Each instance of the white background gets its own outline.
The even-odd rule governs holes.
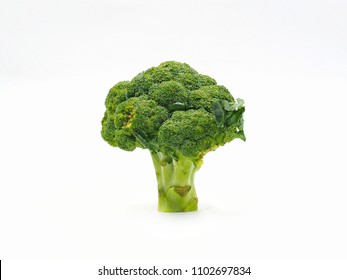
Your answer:
[[[134,1],[85,1],[1,0],[0,16],[0,259],[119,259],[123,260],[150,259],[193,261],[206,260],[347,260],[346,224],[347,202],[346,157],[347,32],[346,1],[211,1]],[[131,154],[111,147],[100,138],[100,123],[104,110],[103,102],[110,87],[166,60],[186,62],[201,73],[209,75],[246,102],[245,124],[246,142],[236,140],[206,156],[204,165],[197,174],[196,181],[200,210],[194,213],[168,214],[156,212],[157,197],[155,176],[149,153],[140,149]]]

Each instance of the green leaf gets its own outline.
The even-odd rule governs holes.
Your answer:
[[[134,131],[133,130],[133,134],[140,143],[144,148],[149,149],[150,146],[147,140],[144,139],[146,138],[144,138],[138,133]]]
[[[232,106],[231,105],[227,100],[222,100],[221,104],[224,110],[226,111],[230,111],[232,110]]]
[[[244,101],[242,99],[238,98],[237,98],[235,103],[231,106],[232,108],[232,110],[236,111],[242,108],[244,108]]]
[[[229,112],[232,111],[236,111],[244,107],[244,101],[241,99],[240,98],[236,99],[236,102],[232,103],[231,103],[225,100],[222,101],[222,105],[224,110]]]
[[[234,111],[228,112],[227,116],[226,117],[225,124],[230,127],[231,126],[235,126],[239,127],[239,129],[243,128],[243,122],[242,115],[245,110],[245,109],[243,106],[242,108],[236,111]]]
[[[148,142],[149,146],[149,150],[153,152],[157,152],[159,149],[159,144],[157,143],[157,139],[153,140]]]
[[[169,111],[172,111],[183,110],[187,109],[187,107],[184,103],[180,102],[176,102],[168,106]]]
[[[245,136],[244,131],[240,131],[236,134],[239,136],[237,137],[244,141],[246,141],[246,137]]]
[[[216,119],[217,123],[219,127],[223,127],[224,123],[224,116],[225,114],[220,103],[217,101],[212,104],[212,111]]]
[[[138,132],[134,131],[133,130],[133,134],[135,137],[140,143],[143,147],[143,148],[148,149],[152,152],[154,152],[158,151],[159,147],[159,146],[156,139],[153,139],[149,141],[145,139],[149,138],[148,137],[144,131],[140,130]]]

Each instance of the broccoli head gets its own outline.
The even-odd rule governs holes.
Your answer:
[[[165,212],[180,212],[197,210],[197,197],[194,182],[195,173],[201,166],[204,155],[237,138],[245,141],[243,125],[244,102],[240,99],[235,100],[226,87],[217,84],[215,80],[206,75],[200,74],[187,64],[173,61],[168,61],[140,73],[130,81],[123,81],[118,83],[110,89],[105,102],[106,110],[103,117],[101,134],[104,140],[112,146],[128,151],[132,151],[138,148],[148,149],[151,154],[157,177],[159,201],[158,210]]]

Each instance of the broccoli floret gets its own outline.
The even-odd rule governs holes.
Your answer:
[[[149,97],[157,102],[159,105],[164,106],[167,108],[171,108],[174,104],[179,103],[184,104],[188,104],[188,90],[181,83],[174,81],[166,81],[159,84],[156,84],[151,87],[149,91]]]
[[[119,104],[114,113],[114,125],[116,130],[124,132],[121,134],[115,135],[115,143],[121,143],[124,139],[125,135],[129,135],[128,142],[136,142],[135,147],[145,148],[149,148],[148,143],[155,143],[156,141],[159,129],[164,121],[168,119],[168,113],[167,109],[159,105],[156,101],[147,99],[147,95],[142,95],[144,96],[130,98]],[[119,135],[121,138],[117,139]]]
[[[110,89],[105,101],[105,105],[107,110],[112,113],[114,113],[114,111],[118,105],[127,99],[130,83],[129,81],[124,81],[118,83]]]
[[[177,159],[179,155],[189,158],[197,165],[196,163],[201,160],[206,153],[215,147],[223,145],[220,141],[220,130],[213,115],[201,109],[197,110],[190,109],[186,111],[177,111],[172,114],[171,118],[164,122],[162,126],[160,127],[158,135],[158,143],[163,153]]]
[[[130,97],[143,95],[144,94],[148,94],[149,90],[153,85],[162,83],[163,82],[172,80],[173,76],[167,69],[160,67],[153,67],[141,73],[140,73],[131,80],[131,82],[129,90],[129,95]]]
[[[208,111],[212,113],[212,108],[214,103],[219,101],[220,102],[224,100],[228,102],[234,102],[234,98],[233,97],[230,93],[224,86],[216,85],[211,85],[209,86],[204,86],[200,88],[197,90],[192,91],[190,95],[189,96],[189,103],[191,107],[196,109],[203,108]]]
[[[102,122],[101,135],[110,145],[128,151],[132,151],[138,148],[148,149],[151,154],[157,177],[159,199],[158,210],[165,212],[180,212],[197,210],[198,201],[194,183],[194,176],[201,166],[205,154],[216,149],[237,138],[245,140],[243,128],[243,115],[245,108],[242,99],[235,99],[225,87],[217,84],[215,80],[205,75],[200,74],[187,64],[173,61],[168,61],[142,72],[129,81],[120,82],[110,89],[105,102],[106,108]]]
[[[212,78],[206,75],[199,74],[198,76],[199,78],[200,86],[202,87],[204,86],[215,85],[217,84],[215,80]]]

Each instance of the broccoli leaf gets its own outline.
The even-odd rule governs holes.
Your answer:
[[[238,98],[235,103],[229,103],[228,101],[224,100],[222,102],[223,109],[226,111],[236,111],[244,107],[244,101],[242,99]]]
[[[141,136],[138,132],[133,131],[133,134],[140,143],[144,148],[149,149],[149,144],[145,138]]]
[[[225,122],[227,126],[229,126],[236,125],[239,121],[240,125],[238,125],[239,128],[241,124],[241,120],[243,112],[245,111],[244,107],[236,111],[232,111],[227,114]],[[243,122],[242,123],[243,125]]]
[[[168,107],[169,111],[172,111],[183,110],[187,109],[187,107],[184,103],[180,102],[176,102],[172,104]]]
[[[217,101],[212,104],[212,111],[216,119],[217,123],[219,127],[223,127],[224,123],[224,116],[225,114],[220,103],[220,102]]]
[[[145,134],[145,132],[141,130],[138,131],[140,132],[133,131],[133,134],[135,137],[140,143],[143,147],[143,148],[148,149],[153,152],[155,152],[158,150],[159,146],[156,140],[157,139],[155,139],[148,141],[145,139],[149,137]]]

